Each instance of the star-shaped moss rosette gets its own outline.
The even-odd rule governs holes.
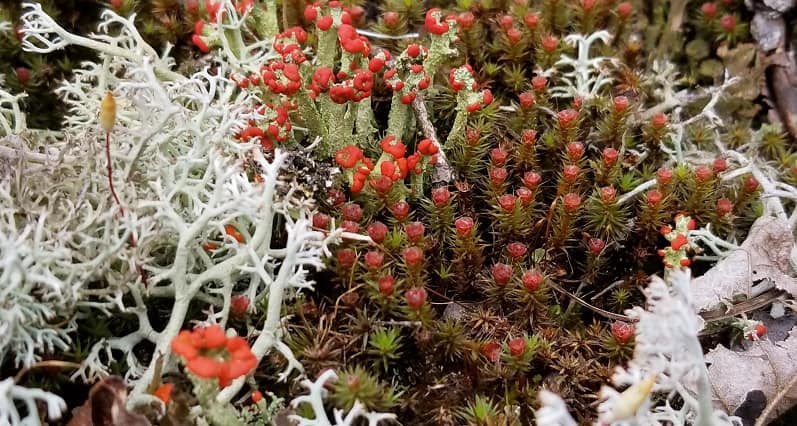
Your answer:
[[[509,370],[515,373],[530,371],[531,364],[540,348],[541,342],[537,336],[526,337],[520,336],[512,339],[502,345],[501,358]]]
[[[696,222],[690,217],[679,213],[675,218],[675,228],[668,225],[661,228],[661,234],[670,242],[670,246],[659,250],[658,253],[662,258],[665,266],[670,269],[678,265],[678,267],[689,267],[691,263],[686,250],[689,248],[688,233],[696,228]]]

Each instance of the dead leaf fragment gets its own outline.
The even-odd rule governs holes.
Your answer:
[[[741,244],[740,249],[732,252],[703,275],[692,280],[693,301],[698,311],[708,310],[723,304],[730,303],[735,296],[744,295],[750,297],[749,290],[754,283],[763,280],[769,280],[778,288],[797,296],[797,279],[793,276],[794,272],[790,262],[791,252],[795,244],[788,223],[784,220],[768,216],[758,218],[754,223],[746,240]]]
[[[151,426],[150,422],[142,415],[129,412],[125,407],[127,396],[127,387],[123,379],[117,376],[110,376],[96,383],[90,390],[88,399],[82,406],[75,410],[73,417],[66,426]]]
[[[732,351],[721,345],[706,354],[706,362],[710,364],[708,371],[713,390],[713,398],[715,402],[721,403],[727,412],[741,415],[746,412],[756,416],[760,413],[762,392],[766,401],[763,405],[769,404],[778,392],[784,389],[797,372],[797,326],[791,330],[787,339],[778,343],[767,339],[754,342],[748,350],[741,352]],[[797,403],[797,388],[793,388],[782,398],[769,418],[775,418]],[[755,405],[758,409],[750,410],[750,405]]]

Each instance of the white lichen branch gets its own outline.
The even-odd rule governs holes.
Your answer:
[[[297,426],[351,426],[362,423],[357,419],[363,418],[369,426],[377,426],[382,422],[391,422],[397,417],[391,413],[369,412],[358,400],[346,414],[340,409],[333,409],[334,424],[328,417],[324,404],[324,400],[328,393],[326,387],[328,382],[337,380],[337,376],[334,370],[326,370],[314,381],[305,379],[300,384],[308,390],[310,394],[297,397],[290,403],[293,408],[303,404],[309,404],[314,414],[314,418],[308,419],[295,414],[290,416],[291,420],[297,423]]]

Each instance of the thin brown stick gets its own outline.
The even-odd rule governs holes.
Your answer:
[[[775,396],[769,403],[764,410],[760,416],[756,421],[755,426],[763,426],[767,424],[766,421],[768,417],[772,414],[772,412],[775,408],[786,395],[797,383],[797,375],[794,375],[791,379]]]
[[[107,165],[107,171],[110,191],[117,205],[119,206],[121,214],[124,216],[125,212],[123,207],[118,197],[113,184],[112,166],[111,162],[110,141],[110,132],[106,132],[105,145]]]
[[[747,300],[733,304],[730,308],[723,307],[709,311],[703,312],[699,315],[706,321],[712,322],[734,317],[738,315],[756,310],[766,306],[786,294],[784,290],[772,289],[757,296]]]
[[[435,144],[439,150],[437,155],[438,160],[433,169],[431,180],[433,184],[437,184],[442,183],[447,184],[453,181],[454,177],[453,171],[447,160],[447,158],[436,134],[436,130],[429,117],[428,111],[422,94],[418,94],[412,103],[412,106],[424,137],[431,140]]]
[[[575,295],[566,290],[554,282],[548,281],[548,284],[554,289],[566,295],[581,305],[604,317],[615,320],[619,320],[629,322],[637,322],[637,320],[633,318],[623,315],[607,311],[592,305]]]
[[[14,383],[18,384],[25,375],[32,370],[42,368],[48,368],[75,369],[80,368],[81,364],[72,362],[56,360],[44,360],[36,363],[28,367],[22,369],[15,375],[14,379]]]

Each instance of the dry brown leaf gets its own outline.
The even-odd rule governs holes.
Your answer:
[[[139,414],[129,412],[125,407],[127,396],[127,388],[122,378],[115,376],[109,376],[93,385],[89,393],[89,397],[85,403],[75,411],[73,417],[67,426],[150,426],[151,424],[145,417]]]
[[[721,59],[725,69],[732,77],[741,77],[740,81],[729,89],[729,95],[735,99],[739,98],[747,100],[755,99],[760,93],[760,88],[764,79],[764,66],[758,58],[757,53],[756,45],[752,43],[741,43],[730,49],[725,45],[720,46],[716,52]]]
[[[754,341],[747,350],[740,352],[732,351],[721,345],[706,354],[706,362],[710,364],[708,368],[710,380],[712,384],[714,401],[722,404],[726,411],[749,419],[757,417],[763,409],[786,385],[797,373],[797,326],[791,330],[787,339],[778,343],[767,340]],[[782,398],[769,418],[774,418],[797,403],[797,386]]]
[[[795,242],[788,224],[785,220],[769,216],[759,217],[753,225],[747,238],[741,245],[739,250],[733,251],[703,275],[692,280],[693,301],[698,311],[708,310],[722,304],[729,303],[736,295],[749,295],[750,287],[756,282],[766,279],[771,281],[778,288],[784,290],[797,297],[797,280],[793,276],[794,272],[790,262],[791,251]]]

